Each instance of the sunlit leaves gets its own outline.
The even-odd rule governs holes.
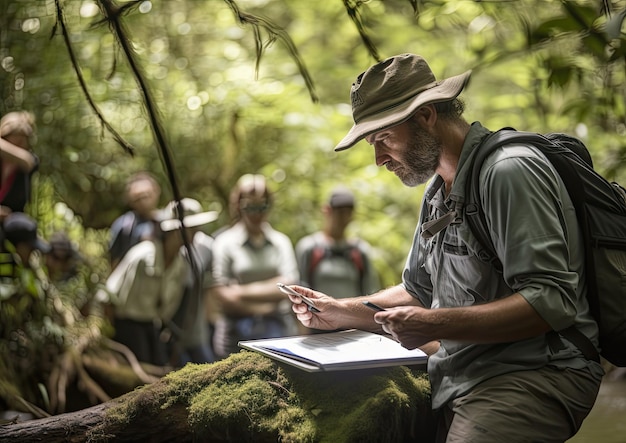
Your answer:
[[[438,78],[473,69],[472,80],[465,93],[468,120],[481,120],[490,127],[510,126],[537,131],[556,130],[570,132],[584,121],[596,152],[611,151],[611,161],[596,163],[618,171],[626,125],[623,24],[625,15],[624,1],[602,2],[614,8],[610,17],[600,10],[599,1],[542,1],[376,0],[347,2],[357,11],[362,33],[348,15],[343,1],[269,0],[241,0],[235,3],[253,22],[240,22],[227,1],[170,0],[161,2],[134,2],[123,18],[161,112],[183,192],[212,208],[225,206],[229,190],[240,174],[261,171],[269,176],[278,198],[270,220],[295,240],[320,224],[319,208],[332,184],[342,182],[354,188],[361,204],[352,231],[364,235],[380,252],[389,281],[397,278],[405,257],[407,240],[412,234],[421,190],[403,188],[394,175],[373,165],[373,150],[364,144],[338,154],[331,149],[352,125],[349,97],[350,84],[376,59],[363,43],[365,34],[382,58],[403,52],[424,54]],[[0,112],[15,108],[28,108],[37,111],[39,143],[35,147],[42,160],[40,172],[55,183],[56,192],[89,226],[106,227],[124,208],[119,195],[125,177],[138,169],[149,169],[162,180],[164,204],[171,196],[137,86],[107,26],[91,26],[103,18],[96,0],[64,0],[69,33],[89,91],[112,126],[138,149],[135,158],[129,158],[102,128],[79,88],[59,33],[50,37],[55,15],[48,1],[26,0],[9,3],[8,13],[0,17],[0,27],[8,38],[0,41]],[[271,23],[286,33],[305,62],[320,101],[313,104],[298,65],[289,55],[289,48],[257,26]],[[259,42],[264,50],[258,66],[256,52]],[[224,211],[220,224],[229,222]]]

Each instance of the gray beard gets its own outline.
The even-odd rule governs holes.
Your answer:
[[[397,174],[403,184],[410,187],[414,187],[426,183],[434,174],[439,164],[442,148],[440,140],[432,136],[422,129],[415,123],[411,121],[410,124],[412,136],[407,143],[407,148],[402,160],[402,167],[398,170]]]

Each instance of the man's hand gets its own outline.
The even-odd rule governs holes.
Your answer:
[[[305,327],[323,330],[333,330],[341,328],[342,311],[343,309],[337,300],[325,294],[300,286],[290,286],[293,290],[307,297],[312,301],[319,312],[317,313],[311,311],[301,298],[293,295],[287,295],[293,304],[292,309],[298,319]]]
[[[373,303],[380,304],[384,307],[411,304],[416,301],[404,289],[398,286],[386,289],[368,297],[356,296],[356,297],[336,299],[320,292],[315,291],[305,287],[295,285],[290,288],[310,299],[320,313],[312,312],[300,297],[290,295],[289,297],[293,304],[292,308],[299,321],[306,327],[324,330],[349,329],[357,329],[374,332],[381,332],[381,327],[374,320],[374,312],[363,304],[363,301],[369,300]]]
[[[429,314],[429,310],[421,307],[413,306],[403,306],[389,309],[375,314],[374,319],[377,323],[381,325],[383,330],[390,335],[404,347],[408,349],[414,349],[422,346],[436,339],[432,334],[432,329],[425,320],[425,316]]]
[[[489,303],[464,307],[429,309],[416,306],[405,306],[387,309],[374,315],[374,319],[382,328],[408,349],[419,347],[431,341],[444,339],[470,343],[503,343],[522,340],[544,334],[551,330],[550,326],[520,294],[515,294]]]

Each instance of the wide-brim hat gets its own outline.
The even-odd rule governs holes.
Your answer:
[[[189,198],[183,198],[178,205],[176,201],[170,202],[162,211],[160,219],[160,227],[162,231],[167,232],[182,228],[183,224],[185,228],[190,228],[202,226],[210,223],[214,221],[218,218],[218,212],[214,211],[203,211],[201,204],[196,200]],[[179,216],[179,208],[182,208],[183,213],[182,224]]]
[[[471,71],[438,81],[422,56],[411,54],[402,54],[387,59],[373,66],[358,76],[351,89],[351,99],[354,124],[348,133],[335,147],[335,152],[347,149],[369,135],[402,123],[410,118],[419,107],[428,104],[451,100],[459,95],[469,81]]]

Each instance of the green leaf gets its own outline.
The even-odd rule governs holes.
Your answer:
[[[605,60],[607,56],[606,47],[605,43],[599,35],[594,33],[591,33],[582,39],[582,43],[587,52],[596,57],[600,60]]]
[[[598,18],[598,12],[596,6],[589,6],[570,1],[564,1],[563,6],[567,14],[574,20],[579,23],[579,27],[584,27],[586,28],[591,27],[592,23]]]
[[[559,17],[561,18],[551,19],[539,24],[530,34],[531,40],[536,43],[553,37],[564,32],[580,31],[580,27],[575,20],[569,17]]]
[[[548,82],[549,86],[557,85],[563,87],[569,83],[572,77],[574,70],[569,66],[562,66],[557,69],[551,70],[549,75]]]

